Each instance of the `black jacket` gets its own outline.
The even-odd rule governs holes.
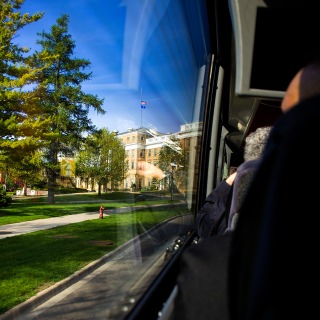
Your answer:
[[[320,95],[302,102],[281,117],[274,126],[270,134],[260,166],[251,185],[241,210],[230,248],[231,252],[229,275],[230,311],[232,320],[244,319],[248,320],[271,319],[288,319],[292,318],[311,319],[313,314],[318,314],[318,304],[316,300],[318,285],[319,265],[317,256],[319,239],[319,228],[314,219],[320,213],[318,208],[320,172],[317,161],[319,150]]]

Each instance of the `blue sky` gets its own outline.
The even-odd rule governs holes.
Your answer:
[[[69,31],[76,45],[74,55],[79,58],[88,59],[91,63],[90,70],[93,74],[92,79],[83,85],[83,92],[95,94],[104,99],[105,115],[97,115],[91,111],[90,117],[96,126],[122,132],[130,128],[137,128],[141,126],[152,128],[164,133],[179,131],[181,124],[192,122],[193,117],[194,89],[198,71],[191,53],[184,51],[183,46],[189,46],[188,37],[185,32],[184,19],[177,1],[164,0],[158,1],[147,0],[26,0],[22,6],[21,11],[32,13],[39,11],[45,12],[44,18],[21,29],[15,41],[24,46],[31,48],[36,48],[37,32],[50,32],[50,28],[62,14],[69,14]],[[140,99],[147,101],[146,109],[140,109]]]

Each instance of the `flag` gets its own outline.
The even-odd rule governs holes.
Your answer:
[[[141,101],[141,109],[146,109],[146,106],[147,102],[145,101]]]

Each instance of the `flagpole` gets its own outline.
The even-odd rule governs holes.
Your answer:
[[[142,104],[141,106],[142,100],[142,89],[141,87],[140,96],[140,103],[141,117],[141,129],[142,127]]]

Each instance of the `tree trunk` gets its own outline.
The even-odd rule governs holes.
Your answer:
[[[101,184],[99,181],[98,186],[98,196],[101,196]]]
[[[24,180],[23,184],[24,196],[27,196],[27,184]]]
[[[48,179],[48,194],[47,203],[51,204],[55,203],[55,178],[51,176],[49,176]]]
[[[55,195],[56,181],[57,175],[60,175],[60,169],[58,159],[57,146],[55,142],[52,142],[48,155],[48,166],[46,169],[48,181],[48,194],[47,203],[52,204],[56,203],[55,202]]]

